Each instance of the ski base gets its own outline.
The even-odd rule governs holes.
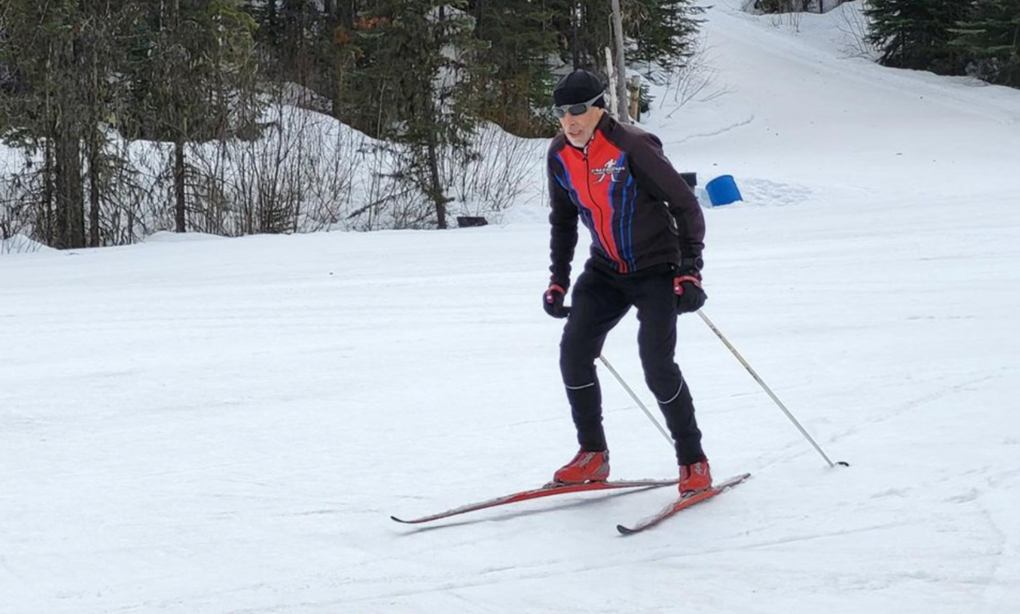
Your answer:
[[[618,531],[623,535],[631,535],[645,530],[654,526],[688,508],[718,495],[750,477],[750,473],[745,473],[726,480],[706,490],[680,498],[666,506],[658,513],[632,526],[617,525]]]
[[[551,496],[571,493],[608,490],[657,488],[667,486],[674,486],[678,483],[678,479],[643,479],[641,480],[624,480],[593,482],[589,482],[578,484],[565,484],[549,483],[539,488],[515,493],[476,503],[466,505],[434,514],[412,519],[402,519],[391,515],[392,520],[405,524],[420,524],[471,512],[514,503]]]

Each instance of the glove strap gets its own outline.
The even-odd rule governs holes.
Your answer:
[[[674,292],[678,297],[684,293],[682,285],[683,282],[689,282],[698,288],[702,288],[701,280],[697,277],[693,275],[685,275],[687,274],[675,277],[674,282]]]

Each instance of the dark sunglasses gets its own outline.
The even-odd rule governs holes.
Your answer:
[[[586,102],[569,105],[553,106],[553,114],[558,118],[563,118],[568,113],[574,116],[578,116],[587,112],[604,94],[604,92]]]

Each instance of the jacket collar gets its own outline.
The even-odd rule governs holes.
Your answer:
[[[583,146],[578,147],[572,144],[569,139],[564,138],[564,140],[568,146],[580,152],[584,152],[592,143],[596,138],[599,132],[606,134],[610,132],[617,122],[610,114],[608,111],[605,111],[596,126],[589,141]]]

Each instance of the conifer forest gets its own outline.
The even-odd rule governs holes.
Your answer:
[[[0,0],[0,240],[19,234],[49,246],[66,249],[134,243],[159,230],[225,235],[403,228],[448,228],[458,215],[498,218],[528,186],[543,182],[545,141],[559,128],[550,110],[552,88],[559,76],[574,68],[587,68],[607,78],[606,54],[614,45],[612,0]],[[892,67],[968,76],[995,84],[1020,87],[1020,0],[854,0],[863,3],[868,25],[861,38],[875,60]],[[647,109],[649,84],[677,83],[700,59],[698,34],[703,12],[694,0],[619,0],[626,64],[634,98]],[[840,0],[747,0],[746,10],[780,15],[833,9]]]

